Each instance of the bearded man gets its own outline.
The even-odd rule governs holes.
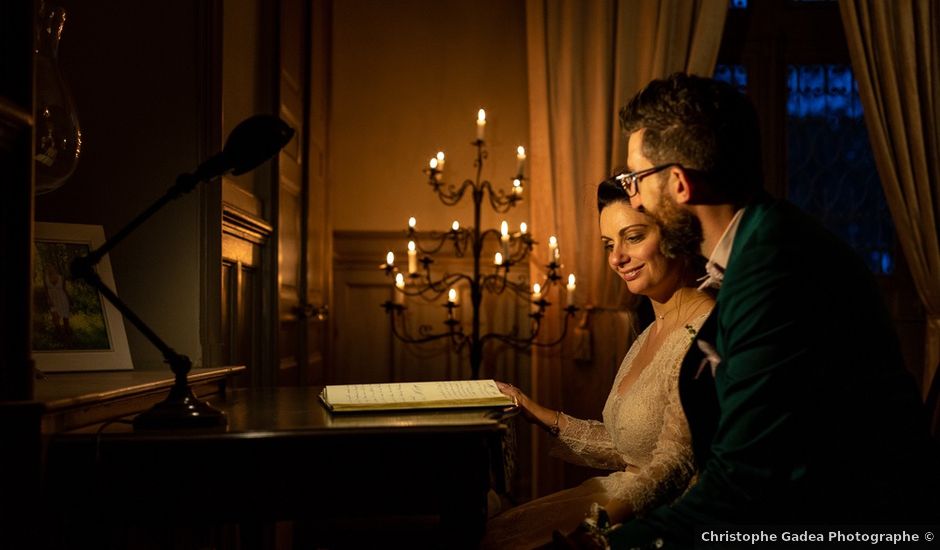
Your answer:
[[[772,199],[763,189],[758,119],[750,102],[730,85],[707,78],[677,74],[650,83],[620,111],[621,124],[628,136],[627,173],[619,177],[634,207],[652,214],[667,232],[700,231],[709,275],[702,285],[717,288],[717,303],[684,360],[679,383],[699,471],[697,483],[676,502],[606,533],[613,548],[649,547],[662,548],[709,547],[701,533],[719,531],[732,525],[815,526],[936,523],[939,515],[937,501],[937,460],[915,383],[903,365],[898,338],[874,277],[855,253],[813,219],[785,201]]]

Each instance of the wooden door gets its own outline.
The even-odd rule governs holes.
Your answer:
[[[278,370],[276,380],[279,385],[307,385],[323,383],[324,378],[328,320],[327,300],[330,288],[331,229],[326,202],[326,157],[328,92],[327,79],[329,1],[282,0],[280,12],[279,88],[279,116],[298,131],[298,137],[280,153],[277,196],[278,212]]]

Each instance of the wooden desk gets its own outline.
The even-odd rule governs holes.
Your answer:
[[[196,523],[261,522],[290,519],[299,520],[326,533],[340,533],[354,547],[373,529],[381,538],[405,525],[426,527],[411,532],[433,533],[424,543],[442,547],[474,547],[482,536],[486,515],[486,496],[494,478],[498,488],[502,481],[502,439],[508,427],[502,413],[487,409],[330,415],[317,398],[320,388],[275,388],[231,391],[226,401],[214,403],[228,413],[228,429],[214,432],[133,433],[127,424],[103,425],[99,436],[92,429],[53,435],[48,441],[48,494],[59,520],[72,527],[107,520],[114,525],[164,522],[169,525]],[[357,526],[353,531],[337,530],[340,525]]]
[[[153,371],[137,370],[99,372],[47,373],[44,378],[35,382],[35,401],[40,404],[42,433],[47,434],[73,430],[149,409],[154,404],[166,398],[168,392],[174,381],[174,374],[167,369]],[[246,372],[246,366],[230,366],[226,367],[192,369],[187,378],[194,393],[201,399],[213,398],[223,394],[232,377]]]

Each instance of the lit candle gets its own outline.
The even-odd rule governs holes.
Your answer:
[[[558,261],[560,254],[558,248],[558,244],[556,236],[552,235],[549,239],[549,246],[550,258],[554,261]]]
[[[404,296],[405,282],[404,277],[402,273],[397,273],[395,280],[395,285],[397,289],[394,293],[394,303],[398,304],[402,304],[404,301]]]
[[[455,219],[452,223],[452,231],[457,232],[459,229],[459,222],[456,220]]]
[[[481,108],[478,112],[477,122],[476,120],[477,129],[476,134],[477,140],[482,141],[484,140],[484,131],[486,123],[486,117],[485,110]]]
[[[494,262],[496,266],[502,266],[503,262],[503,255],[499,252],[495,252]]]
[[[416,218],[412,216],[412,217],[409,218],[408,223],[409,229],[414,230],[416,226]]]
[[[541,297],[541,285],[538,283],[534,283],[532,288],[533,288],[532,294],[534,300],[539,300]]]
[[[567,306],[574,306],[574,294],[576,287],[575,280],[575,276],[573,273],[568,275],[567,292],[566,296],[567,298]]]
[[[448,293],[448,303],[453,305],[457,305],[458,300],[458,296],[457,291],[453,288],[451,288]]]
[[[501,236],[500,238],[503,246],[504,252],[508,258],[509,256],[509,248],[510,238],[508,228],[508,222],[504,220],[501,223],[500,232]]]
[[[387,253],[386,260],[386,264],[388,267],[392,267],[394,263],[394,254],[391,250]]]
[[[521,196],[523,189],[521,180],[516,177],[513,181],[512,194],[515,196]]]
[[[436,158],[438,162],[438,169],[443,170],[445,162],[445,156],[444,152],[440,151],[436,154]]]
[[[520,225],[520,233],[521,235],[525,235],[527,232],[527,225],[525,222],[521,222]]]
[[[526,156],[525,148],[522,146],[517,146],[517,175],[522,176],[523,174],[524,167]]]
[[[439,163],[437,158],[432,157],[429,162],[429,166],[431,175],[434,179],[439,181],[441,178],[441,174],[438,168]]]
[[[408,265],[409,273],[415,273],[418,271],[417,266],[417,257],[416,246],[415,242],[412,240],[408,242]]]

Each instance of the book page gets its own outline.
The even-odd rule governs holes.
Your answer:
[[[327,386],[324,391],[325,397],[331,405],[368,405],[440,402],[455,402],[506,398],[498,389],[493,380],[461,380],[451,381],[343,385]]]

